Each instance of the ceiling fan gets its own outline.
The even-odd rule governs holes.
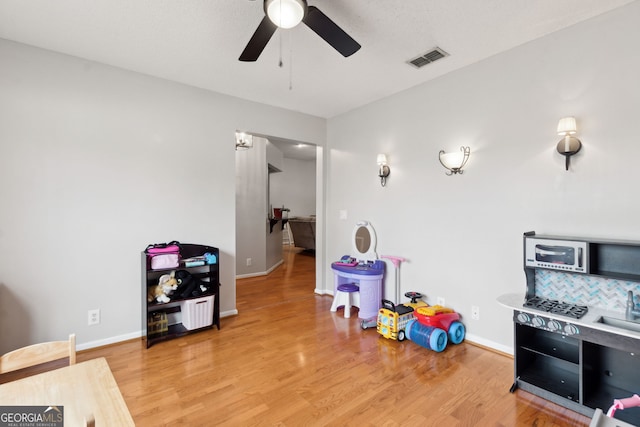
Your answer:
[[[265,15],[239,58],[240,61],[252,62],[257,60],[277,28],[289,29],[303,22],[346,58],[360,49],[360,45],[328,17],[316,7],[307,5],[307,0],[264,0],[264,9]]]

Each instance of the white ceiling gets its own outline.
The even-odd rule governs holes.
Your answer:
[[[278,148],[283,153],[283,157],[286,158],[307,161],[316,160],[316,147],[315,145],[300,143],[301,142],[287,140],[271,136],[267,139]]]
[[[0,38],[11,40],[246,99],[328,118],[398,92],[537,38],[636,0],[309,0],[361,44],[362,48],[349,58],[344,58],[306,26],[301,25],[291,30],[278,30],[256,63],[239,62],[238,58],[263,16],[262,1],[238,0],[0,0]],[[406,62],[436,47],[444,49],[451,55],[419,70]],[[283,66],[278,67],[281,49]]]

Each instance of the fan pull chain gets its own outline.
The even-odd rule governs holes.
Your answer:
[[[283,67],[282,52],[282,31],[279,31],[279,61],[278,65],[281,69]]]
[[[293,78],[292,73],[293,75],[293,38],[292,31],[288,31],[289,35],[289,43],[290,47],[289,54],[289,90],[293,90]],[[283,34],[282,36],[283,31],[279,31],[279,59],[278,66],[283,69]]]
[[[292,80],[293,82],[293,76],[292,78],[293,70],[293,37],[290,31],[290,54],[289,75],[289,90],[291,91],[293,87]]]

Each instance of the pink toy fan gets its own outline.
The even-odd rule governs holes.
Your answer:
[[[401,295],[400,286],[400,269],[399,269],[401,262],[408,261],[404,258],[395,256],[381,255],[381,258],[388,259],[393,263],[395,271],[395,298],[396,296],[395,304],[400,304],[400,293]]]

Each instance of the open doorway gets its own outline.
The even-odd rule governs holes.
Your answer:
[[[300,142],[260,135],[253,135],[253,145],[250,153],[243,150],[236,153],[236,278],[241,279],[268,275],[280,265],[272,261],[274,253],[285,262],[284,256],[290,257],[292,253],[302,254],[315,259],[316,246],[315,223],[317,207],[317,189],[319,177],[317,146]],[[295,230],[291,230],[289,221],[304,221],[305,226],[313,225],[312,233],[299,234],[296,240]],[[316,278],[316,262],[302,264],[314,266],[312,274]],[[278,239],[278,251],[273,247],[274,239]],[[266,260],[266,266],[258,265],[262,259]],[[254,215],[249,215],[247,211],[253,209]]]

